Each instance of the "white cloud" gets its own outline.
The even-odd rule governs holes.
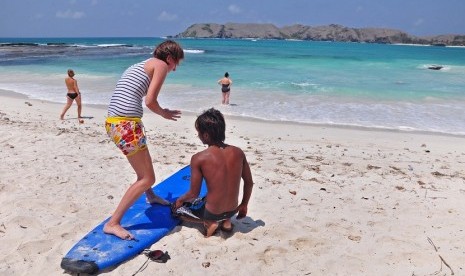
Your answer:
[[[36,19],[40,19],[44,18],[44,15],[40,13],[36,14],[34,14],[33,18]]]
[[[84,17],[85,15],[85,13],[84,12],[80,12],[68,10],[66,11],[60,11],[56,12],[56,16],[57,18],[74,19],[79,19]]]
[[[238,6],[231,4],[233,5],[229,5],[228,9],[231,13],[236,14],[237,14],[241,12],[241,10]]]
[[[420,18],[418,19],[414,22],[414,26],[419,26],[423,24],[424,23],[424,19]]]
[[[173,21],[177,19],[179,17],[175,14],[171,14],[165,11],[164,11],[158,16],[158,20],[161,21]]]

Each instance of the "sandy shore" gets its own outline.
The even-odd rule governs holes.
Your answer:
[[[247,218],[236,222],[235,233],[226,239],[220,235],[205,239],[196,228],[180,226],[151,247],[169,252],[171,259],[166,264],[152,263],[139,275],[284,275],[453,275],[465,275],[465,137],[399,132],[350,129],[253,121],[227,117],[227,142],[244,148],[251,166],[255,184]],[[58,120],[63,105],[35,100],[0,91],[1,162],[0,167],[0,275],[64,275],[59,262],[73,244],[112,212],[124,192],[135,176],[125,158],[108,139],[103,126],[106,109],[84,105],[85,124],[77,124],[75,105],[68,112],[66,121]],[[158,183],[188,163],[192,154],[204,148],[196,136],[194,126],[195,114],[186,114],[177,122],[167,121],[147,111],[144,119]],[[132,275],[145,261],[145,256],[138,256],[105,273],[109,275]]]

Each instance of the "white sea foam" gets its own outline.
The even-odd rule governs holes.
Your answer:
[[[201,54],[205,53],[205,50],[188,49],[184,49],[185,54],[186,53],[195,54]]]
[[[132,45],[122,44],[97,44],[98,47],[129,47]]]

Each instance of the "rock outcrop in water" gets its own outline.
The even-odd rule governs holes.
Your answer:
[[[178,35],[174,36],[176,38],[238,38],[261,39],[293,39],[302,40],[325,41],[357,42],[394,44],[398,43],[405,44],[425,44],[441,46],[451,45],[456,46],[465,46],[465,35],[443,35],[424,37],[419,37],[411,35],[399,30],[380,28],[351,28],[340,25],[333,24],[329,25],[312,27],[298,24],[279,28],[272,24],[252,24],[230,23],[224,24],[203,23],[199,24],[194,24]]]

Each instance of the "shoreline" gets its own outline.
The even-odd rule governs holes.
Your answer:
[[[183,69],[169,77],[159,100],[165,106],[198,113],[203,109],[214,106],[228,114],[282,122],[298,122],[320,126],[364,128],[442,133],[465,136],[463,124],[465,113],[462,107],[465,101],[460,89],[462,85],[460,74],[463,69],[464,60],[456,57],[459,53],[454,50],[429,51],[418,47],[379,47],[367,44],[324,45],[300,43],[295,44],[284,41],[258,43],[207,41],[185,41],[183,47],[193,50],[185,55],[192,62],[184,63]],[[69,49],[69,56],[76,56],[83,60],[55,58],[54,51],[44,54],[42,58],[47,66],[35,59],[35,55],[41,56],[39,50],[17,55],[11,52],[0,75],[2,89],[9,89],[39,99],[65,103],[62,79],[67,68],[74,67],[77,71],[79,84],[83,92],[84,104],[108,104],[115,84],[126,67],[148,56],[148,48],[126,48],[84,47],[93,41],[85,39],[75,39],[84,46],[81,50]],[[223,108],[220,104],[221,94],[215,81],[222,71],[221,64],[214,63],[211,68],[202,65],[205,60],[216,59],[217,54],[231,56],[233,62],[228,65],[228,69],[237,79],[231,99],[232,106]],[[297,50],[303,59],[288,59],[286,54],[281,51],[282,46]],[[251,57],[261,69],[248,72],[241,67]],[[115,39],[114,42],[152,44],[151,40]],[[440,71],[427,69],[434,63],[444,67]],[[406,59],[385,60],[385,56],[404,56]],[[106,45],[108,41],[102,38],[95,38],[94,42]],[[264,49],[273,54],[273,58],[262,54]],[[276,70],[277,66],[286,66],[287,70],[282,71]],[[337,59],[330,54],[338,49]],[[434,59],[435,54],[441,57],[441,61]],[[22,64],[24,59],[30,60],[29,64]],[[234,50],[238,45],[243,53]],[[112,59],[113,55],[118,55],[119,59]],[[63,38],[63,42],[72,41]],[[342,63],[337,65],[338,58]]]
[[[171,258],[166,264],[150,263],[140,275],[152,275],[156,272],[163,275],[204,274],[228,275],[233,271],[240,275],[431,275],[440,270],[443,275],[459,275],[464,272],[463,253],[465,246],[465,231],[462,221],[465,211],[465,151],[463,138],[447,136],[380,131],[369,131],[245,120],[226,116],[226,143],[242,147],[250,164],[255,183],[249,205],[247,217],[242,220],[233,219],[235,227],[231,236],[218,235],[205,239],[199,229],[186,224],[178,226],[150,248],[169,252]],[[59,264],[62,258],[77,241],[113,212],[127,188],[136,178],[126,159],[109,139],[103,127],[107,109],[83,105],[84,124],[78,124],[75,104],[71,108],[63,121],[59,120],[62,104],[20,97],[11,97],[0,91],[1,153],[4,161],[0,163],[0,199],[3,207],[0,211],[0,263],[0,275],[56,275],[64,273]],[[143,120],[156,176],[155,185],[189,163],[191,156],[206,147],[199,141],[194,127],[195,115],[184,113],[178,121],[168,121],[146,110]],[[133,275],[147,259],[144,255],[139,255],[105,272],[117,275]],[[441,258],[450,265],[451,270],[441,264]]]
[[[465,134],[456,134],[450,133],[429,131],[419,130],[410,130],[394,129],[379,127],[373,127],[355,126],[347,125],[307,123],[303,122],[287,121],[267,120],[256,118],[250,117],[246,117],[235,115],[225,115],[226,118],[232,118],[236,120],[243,121],[249,121],[259,123],[265,123],[279,125],[283,125],[281,124],[292,126],[292,125],[299,126],[306,126],[320,128],[325,128],[344,129],[358,131],[364,131],[373,132],[371,131],[386,132],[403,133],[424,135],[445,136],[455,137],[460,138],[465,138]],[[31,98],[27,95],[17,92],[9,90],[0,89],[0,93],[4,93],[4,96],[16,98],[22,98],[37,101],[47,102],[51,104],[63,105],[65,104],[39,99]],[[101,104],[83,104],[83,109],[85,105],[86,106],[104,110],[106,110],[108,106]],[[181,110],[183,115],[184,114],[191,116],[198,116],[195,112]],[[151,112],[145,108],[144,109],[145,114],[149,114]]]

